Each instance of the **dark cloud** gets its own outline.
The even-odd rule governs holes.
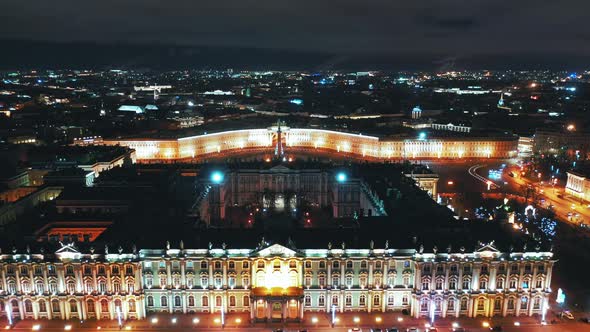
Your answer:
[[[155,43],[177,45],[248,47],[346,53],[376,53],[381,54],[419,52],[432,52],[464,56],[476,53],[560,52],[567,53],[590,54],[586,24],[590,18],[590,0],[537,1],[527,0],[437,0],[409,1],[373,0],[169,0],[56,0],[50,1],[28,0],[1,0],[0,5],[0,39],[30,39],[46,41],[84,41],[104,43]]]

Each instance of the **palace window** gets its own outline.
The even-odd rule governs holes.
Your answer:
[[[248,295],[244,295],[243,298],[243,306],[249,306],[250,304],[250,297]]]
[[[515,302],[514,298],[509,298],[507,307],[509,310],[513,310],[515,307]]]
[[[149,307],[153,307],[154,305],[154,300],[152,296],[148,296],[147,299],[147,306]]]
[[[536,288],[543,288],[543,281],[545,281],[541,278],[537,278],[536,283]]]
[[[449,289],[452,290],[456,290],[456,279],[450,279],[449,284]]]
[[[232,295],[229,298],[229,306],[231,307],[235,307],[236,305],[236,297]]]
[[[521,298],[520,309],[522,310],[526,310],[528,307],[528,299],[527,297],[523,297]]]
[[[257,262],[257,268],[262,269],[266,268],[265,267],[265,262],[261,260]]]
[[[201,277],[201,287],[203,288],[207,288],[208,286],[208,279],[209,281],[208,277]]]
[[[161,296],[160,301],[161,306],[163,307],[167,307],[168,305],[167,301],[167,297],[165,296]]]
[[[462,284],[462,289],[466,290],[470,289],[470,283],[471,283],[470,279],[466,278],[464,278]]]
[[[195,300],[194,295],[193,297],[192,295],[188,297],[188,306],[190,307],[194,307],[195,305]]]
[[[228,264],[228,269],[235,269],[235,262],[233,261],[229,261]]]
[[[468,299],[466,298],[462,298],[460,302],[460,310],[465,311],[463,310],[467,310],[468,306]]]
[[[201,302],[203,307],[205,307],[209,306],[209,300],[208,296],[204,295],[205,296],[202,296]]]
[[[334,306],[338,306],[339,298],[339,296],[338,295],[334,295],[332,296],[332,300],[331,304]]]
[[[393,294],[388,294],[387,301],[387,305],[389,306],[393,306],[395,301],[394,301],[395,299]]]
[[[377,270],[381,270],[382,268],[382,262],[380,261],[376,261],[375,264],[375,269]]]
[[[477,310],[479,311],[483,311],[485,308],[485,299],[480,298],[479,300],[478,298],[477,305]]]
[[[51,304],[52,309],[51,309],[53,313],[59,313],[60,311],[60,305],[58,300],[53,300],[52,299]]]
[[[311,261],[305,261],[304,265],[306,269],[311,269],[312,267]]]
[[[428,307],[429,303],[428,302],[429,300],[425,298],[424,298],[420,300],[420,309],[423,313],[424,312],[428,311]]]
[[[320,261],[319,264],[319,268],[321,269],[325,269],[326,267],[326,262],[324,261]]]
[[[206,269],[208,268],[208,264],[207,261],[201,261],[200,264],[200,268],[202,269]]]
[[[332,286],[334,287],[338,287],[340,282],[340,277],[338,276],[333,276],[332,279]]]
[[[296,267],[296,261],[292,260],[290,261],[289,262],[289,268],[291,269],[295,269]]]
[[[352,298],[351,294],[346,294],[345,299],[345,306],[349,307],[352,306]]]
[[[517,284],[517,280],[518,279],[514,278],[510,280],[510,283],[509,288],[514,289],[515,289]]]
[[[502,303],[502,299],[498,297],[494,301],[494,310],[501,310]]]
[[[321,293],[318,299],[318,306],[323,307],[325,306],[325,296],[322,294]]]
[[[99,292],[104,293],[105,293],[107,288],[106,285],[106,281],[102,280],[101,279],[98,283]]]
[[[40,300],[38,303],[39,305],[39,310],[41,313],[45,313],[47,312],[47,308],[46,303],[44,300]]]
[[[312,278],[311,275],[306,275],[304,279],[304,283],[306,287],[310,287],[312,282]]]
[[[437,279],[435,285],[435,289],[438,290],[442,290],[442,286],[443,282],[442,279]]]
[[[309,307],[311,306],[311,297],[310,295],[306,295],[304,299],[304,306]]]
[[[214,264],[214,269],[219,270],[221,269],[221,262],[219,261],[215,261]]]
[[[480,280],[479,284],[479,288],[483,290],[486,289],[487,289],[487,280],[483,279],[481,280]]]
[[[247,261],[243,261],[242,264],[242,269],[249,269],[249,262]]]
[[[339,261],[333,261],[332,264],[332,268],[334,269],[338,269],[340,268],[340,264]]]
[[[66,285],[67,292],[71,294],[75,293],[76,288],[75,285],[74,281],[68,281]]]
[[[504,279],[502,278],[498,278],[496,284],[496,288],[501,289],[505,288],[504,287]]]
[[[361,294],[359,298],[359,306],[363,307],[366,306],[366,296],[365,294]]]
[[[537,310],[541,308],[541,298],[537,297],[534,300],[533,305],[533,309]]]
[[[348,269],[352,269],[353,267],[353,262],[349,260],[349,261],[346,262],[346,268]]]

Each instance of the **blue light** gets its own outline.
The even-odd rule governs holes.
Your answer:
[[[425,132],[420,132],[418,137],[419,137],[420,140],[425,140],[427,136]]]
[[[338,182],[342,182],[341,183],[346,181],[347,179],[347,175],[343,172],[341,172],[337,174],[336,178]]]
[[[301,105],[303,104],[303,100],[302,99],[294,98],[296,99],[291,99],[289,102],[296,105]]]
[[[211,175],[211,181],[214,183],[218,184],[222,182],[224,178],[224,176],[222,172],[218,171],[214,171]]]

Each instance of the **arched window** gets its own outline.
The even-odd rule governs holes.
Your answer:
[[[352,306],[352,298],[351,294],[346,294],[345,299],[345,306],[349,307]]]
[[[243,298],[243,306],[249,306],[250,304],[250,299],[248,295],[244,295]]]
[[[188,306],[192,307],[195,306],[195,300],[194,295],[193,297],[192,295],[188,297]]]
[[[47,311],[47,306],[45,301],[43,300],[39,300],[38,305],[39,303],[39,311],[42,313],[46,313]]]
[[[500,297],[496,297],[498,298],[495,298],[494,303],[494,310],[501,310],[502,306],[502,299]]]
[[[92,313],[96,312],[95,311],[95,302],[91,299],[90,299],[86,302],[87,312]]]
[[[424,298],[420,300],[420,310],[423,312],[428,311],[428,307],[429,303],[428,304],[428,299]]]
[[[149,307],[153,307],[154,305],[154,300],[152,296],[148,296],[147,299],[147,306]]]
[[[229,306],[232,307],[236,306],[236,300],[235,295],[234,297],[233,295],[229,297]]]
[[[455,299],[452,298],[448,300],[447,310],[450,311],[454,311],[455,309]]]
[[[408,295],[403,295],[402,300],[402,305],[404,305],[405,306],[409,304],[409,299]]]
[[[222,305],[222,297],[220,296],[216,296],[215,301],[215,306],[217,307],[221,307]]]
[[[321,307],[325,306],[325,296],[322,294],[321,293],[318,299],[318,305]]]
[[[73,299],[69,301],[70,308],[70,312],[75,313],[79,310],[77,308],[77,304],[76,300],[73,300]]]
[[[365,294],[361,294],[359,298],[359,306],[363,307],[366,306],[366,296]]]
[[[482,311],[485,310],[485,299],[481,298],[479,300],[478,298],[477,305],[477,309],[478,311]]]
[[[311,296],[309,295],[305,295],[304,304],[304,306],[309,307],[311,306]]]
[[[105,299],[104,299],[100,301],[101,307],[101,312],[104,313],[108,313],[109,311],[109,304],[107,300]]]
[[[380,296],[376,294],[373,297],[373,305],[375,306],[379,306],[380,304]]]
[[[468,306],[468,299],[466,298],[462,298],[460,302],[460,310],[465,311],[463,310],[467,310]]]
[[[515,302],[514,298],[509,298],[508,303],[508,308],[509,310],[513,310],[515,307]]]
[[[388,294],[387,303],[388,306],[393,306],[394,304],[394,294],[390,294],[392,293]]]
[[[181,302],[181,297],[179,296],[175,296],[174,299],[174,306],[176,307],[180,307],[182,305]]]
[[[58,300],[52,300],[51,303],[51,309],[53,313],[59,313],[60,311],[60,305]]]
[[[528,299],[527,297],[523,297],[521,298],[521,302],[520,309],[522,310],[526,310],[528,307]]]
[[[129,300],[128,303],[129,312],[135,312],[136,310],[136,304],[135,300]]]
[[[203,297],[202,295],[202,306],[209,306],[209,300],[208,296],[204,295]]]
[[[165,296],[161,296],[160,300],[160,304],[163,308],[164,307],[168,306],[167,301],[167,297]]]
[[[27,313],[31,313],[33,312],[33,308],[32,303],[30,300],[25,300],[24,305],[26,314]]]

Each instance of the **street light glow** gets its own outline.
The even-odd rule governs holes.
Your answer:
[[[336,177],[337,181],[341,183],[346,181],[347,180],[347,176],[346,173],[342,172],[339,172]]]
[[[214,183],[218,184],[222,182],[224,178],[224,176],[222,172],[218,171],[214,171],[211,175],[211,181]]]

